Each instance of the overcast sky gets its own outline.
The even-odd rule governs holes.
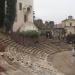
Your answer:
[[[34,9],[36,18],[39,18],[44,20],[45,21],[46,20],[51,21],[49,20],[53,21],[52,20],[56,22],[56,23],[60,23],[61,21],[62,20],[66,18],[67,18],[68,15],[70,15],[74,16],[75,19],[75,0],[34,0]]]

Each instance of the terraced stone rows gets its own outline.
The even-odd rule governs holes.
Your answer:
[[[0,43],[1,41],[4,45],[5,43],[9,44],[10,47],[10,45],[14,47],[11,49],[11,48],[9,49],[13,51],[14,50],[20,51],[23,50],[26,52],[29,52],[30,49],[31,51],[32,52],[34,48],[28,48],[30,47],[27,48],[20,46],[16,44],[10,44],[13,43],[12,41],[7,39],[7,38],[4,37],[4,38],[0,40]],[[16,49],[15,50],[15,48],[16,48]]]
[[[45,53],[50,54],[54,52],[54,51],[49,48],[45,47],[47,46],[40,45],[40,47],[38,48],[32,49],[31,54],[34,55],[39,55],[37,56],[41,55],[41,57],[45,55]]]
[[[19,49],[21,53],[23,52],[23,53],[28,53],[32,55],[37,55],[37,54],[39,51],[41,52],[40,55],[43,53],[44,54],[44,51],[43,51],[42,50],[40,51],[40,48],[39,51],[36,48],[35,49],[30,47],[30,48],[26,48],[26,49],[25,48],[24,49],[21,49],[21,50]],[[18,50],[13,47],[12,49],[10,48],[10,50],[14,51],[15,52],[14,50]],[[29,50],[32,50],[29,52]],[[17,53],[18,51],[16,51]],[[35,53],[36,51],[37,53]],[[21,52],[21,51],[23,51]],[[20,46],[19,46],[20,47]]]
[[[63,51],[71,50],[71,45],[70,47],[67,43],[66,46],[68,47],[64,47],[63,43],[61,43],[62,47],[61,48],[59,41],[58,44],[59,44],[58,47],[55,43],[51,43],[51,41],[47,40],[49,41],[42,42],[42,44],[48,47],[49,45],[50,49],[49,47],[50,51],[49,54],[55,54],[55,53]],[[54,51],[51,51],[51,47],[52,49]],[[64,42],[64,44],[65,44],[65,43]],[[52,52],[53,53],[51,53],[51,52]]]
[[[3,36],[1,37],[0,38],[1,39],[3,40],[0,40],[0,42],[4,43],[2,44],[7,44],[7,46],[10,46],[14,48],[10,49],[10,50],[14,51],[13,50],[15,51],[16,50],[16,52],[28,53],[35,56],[40,56],[38,57],[42,56],[41,57],[45,55],[45,52],[47,54],[51,54],[62,51],[64,50],[60,48],[62,47],[56,45],[59,43],[55,44],[50,43],[50,40],[45,40],[39,41],[41,42],[37,45],[39,46],[31,46],[29,47],[20,45],[16,43],[8,37],[4,36]],[[3,39],[3,37],[4,37],[4,38]],[[17,49],[15,49],[15,48],[16,48]]]
[[[60,46],[62,48],[68,48],[69,46],[69,44],[65,43],[62,41],[53,42],[53,41],[52,39],[51,43],[57,45],[55,46]]]
[[[3,40],[3,38],[0,42],[2,42],[4,44],[8,45],[13,42],[9,40]]]
[[[43,47],[47,47],[46,48],[45,52],[52,54],[50,53],[58,50],[58,49],[53,47],[56,47],[54,46],[53,45],[48,43],[48,44],[44,42],[40,44],[44,45],[43,46]]]
[[[71,48],[72,47],[67,44],[61,43],[63,44],[58,43],[58,47],[62,49],[60,50],[70,50]],[[55,46],[57,46],[56,43]]]
[[[59,43],[54,42],[56,43],[48,43],[48,45],[50,45],[54,46],[54,48],[57,48],[61,50],[62,49],[70,49],[72,47],[69,47],[69,45],[65,43],[61,42],[63,43],[57,42]],[[47,44],[47,43],[46,42],[46,44]],[[54,44],[55,45],[53,45],[53,44]],[[56,45],[57,44],[59,45]]]
[[[6,45],[7,46],[12,43],[11,39],[10,39],[6,37],[2,38],[4,37],[0,37],[0,41],[1,43]]]
[[[41,45],[40,44],[40,48],[38,49],[35,50],[37,51],[34,51],[33,56],[35,52],[35,56],[36,55],[42,57],[44,56],[46,52],[45,53],[46,49],[46,48]]]
[[[29,54],[30,57],[30,55],[37,56],[39,58],[45,58],[47,54],[51,54],[57,52],[55,51],[60,51],[56,48],[57,47],[52,44],[50,44],[50,42],[43,41],[42,43],[39,43],[39,46],[33,46],[29,47],[20,45],[11,40],[10,40],[7,38],[2,39],[4,40],[4,45],[6,41],[7,47],[8,47],[11,54],[11,56],[15,56],[13,57],[18,60],[18,61],[22,63],[22,62],[27,63],[25,62],[24,61],[25,56]],[[1,40],[0,39],[0,41],[1,41]],[[48,43],[48,44],[47,45],[47,43]]]
[[[41,49],[39,48],[39,51],[38,51],[38,48],[33,48],[34,47],[26,48],[26,49],[23,49],[24,48],[18,45],[16,45],[17,51],[21,50],[20,51],[23,51],[24,50],[25,52],[27,52],[33,55],[36,55],[37,53],[39,53],[39,55],[43,56],[46,51],[46,53],[50,53],[50,52],[47,52],[47,48],[43,48],[45,46],[41,47]],[[49,50],[50,50],[50,47]],[[24,47],[25,48],[25,47]],[[13,48],[14,49],[14,48]]]
[[[43,45],[43,46],[48,48],[48,51],[46,52],[56,51],[56,49],[50,45],[44,44]]]
[[[57,51],[55,52],[62,50],[60,48],[55,46],[51,44],[47,45],[49,44],[44,44],[45,46],[50,48],[52,51]]]

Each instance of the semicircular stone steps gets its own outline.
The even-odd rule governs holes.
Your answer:
[[[39,44],[37,46],[23,46],[16,43],[16,42],[13,41],[9,36],[5,36],[5,35],[0,36],[0,43],[5,44],[7,47],[9,47],[9,51],[13,50],[12,51],[21,52],[21,53],[24,53],[24,54],[27,53],[33,55],[33,56],[41,57],[42,58],[45,57],[45,54],[49,54],[49,55],[66,50],[66,49],[61,49],[61,46],[59,45],[58,47],[57,44],[60,44],[60,43],[57,43],[57,44],[51,43],[50,40],[44,40],[39,42]],[[63,45],[61,44],[61,45]]]

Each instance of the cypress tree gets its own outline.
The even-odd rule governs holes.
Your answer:
[[[5,15],[5,0],[0,0],[0,27],[4,27],[5,27],[6,31],[12,30],[12,27],[15,19],[16,13],[16,4],[17,0],[6,0],[7,2],[7,9],[6,7],[7,12],[6,10],[7,13]],[[3,26],[3,25],[4,25],[5,26]]]
[[[4,21],[5,11],[5,0],[0,0],[0,28],[3,27],[4,22],[3,24]]]
[[[15,19],[16,13],[16,4],[17,0],[7,0],[7,12],[6,16],[8,21],[6,25],[6,27],[7,31],[12,30],[12,27]]]

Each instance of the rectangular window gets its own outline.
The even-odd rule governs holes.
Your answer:
[[[28,21],[27,20],[27,16],[25,14],[24,16],[24,22]]]
[[[72,26],[72,23],[70,23],[70,26]]]
[[[22,3],[19,3],[19,10],[22,10]]]

